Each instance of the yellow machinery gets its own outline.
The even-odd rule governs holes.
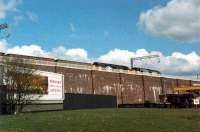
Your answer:
[[[188,95],[190,94],[194,96],[192,98],[189,96],[185,96],[184,98],[186,98],[184,100],[188,99],[187,100],[193,99],[191,100],[193,100],[193,104],[197,107],[199,105],[200,101],[200,86],[184,86],[180,87],[177,87],[176,86],[175,91],[184,92],[185,93],[186,91]],[[186,105],[185,103],[184,105]],[[177,97],[178,99],[178,96]]]
[[[180,87],[176,87],[175,90],[176,91],[200,91],[200,86],[184,86]]]
[[[164,101],[165,103],[165,101],[170,104],[170,105],[174,107],[178,107],[185,108],[194,107],[195,104],[196,108],[198,104],[199,106],[200,100],[199,102],[200,96],[200,86],[183,86],[179,87],[175,87],[174,90],[178,92],[178,93],[167,94],[162,96],[161,94],[160,99]]]

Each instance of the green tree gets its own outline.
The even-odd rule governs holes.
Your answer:
[[[3,69],[2,70],[2,78],[5,94],[6,95],[4,99],[3,100],[4,105],[6,105],[7,111],[7,112],[11,113],[22,112],[23,108],[28,104],[31,104],[33,101],[33,96],[34,98],[37,93],[37,100],[44,92],[44,90],[42,88],[42,84],[43,84],[42,80],[38,79],[39,76],[36,73],[37,70],[35,66],[27,62],[23,59],[4,59],[2,62]]]

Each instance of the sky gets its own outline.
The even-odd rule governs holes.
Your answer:
[[[8,30],[0,32],[0,52],[48,57],[85,62],[92,62],[97,61],[129,66],[130,58],[147,55],[158,54],[160,57],[160,64],[156,59],[140,62],[136,62],[135,65],[147,68],[159,69],[164,74],[191,76],[195,76],[200,70],[200,0],[194,0],[120,0],[61,0],[57,1],[43,0],[0,0],[0,23],[6,23],[10,26]],[[10,33],[10,38],[4,38],[4,33]]]

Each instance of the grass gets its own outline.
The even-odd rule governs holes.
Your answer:
[[[121,132],[125,131],[130,132],[139,131],[144,132],[142,131],[149,132],[200,132],[200,109],[139,109],[94,109],[92,110],[80,110],[66,111],[48,112],[28,113],[16,115],[4,115],[0,116],[0,131],[7,132],[11,132],[15,131],[24,132],[67,132],[67,131],[71,132],[75,131],[76,132]]]

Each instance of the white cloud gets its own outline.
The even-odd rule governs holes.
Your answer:
[[[0,19],[4,19],[6,16],[7,12],[14,11],[18,11],[18,9],[16,8],[18,4],[22,3],[22,0],[0,0]]]
[[[17,25],[25,18],[21,15],[18,16],[14,16],[14,24]]]
[[[57,48],[54,48],[50,54],[50,56],[52,56],[56,58],[68,60],[79,61],[84,62],[88,62],[91,60],[88,58],[88,54],[86,50],[80,48],[68,49],[65,48],[61,46]]]
[[[109,62],[111,63],[123,65],[130,66],[130,58],[135,57],[146,56],[152,54],[152,55],[155,54],[160,54],[160,52],[155,52],[155,51],[150,53],[144,49],[139,49],[135,52],[129,51],[128,50],[114,49],[103,55],[98,58],[97,61],[104,62]],[[141,66],[139,61],[136,61],[138,62],[134,62]]]
[[[6,40],[1,40],[0,43],[0,52],[5,52],[6,49],[8,44]]]
[[[27,55],[31,56],[31,55],[35,56],[39,56],[48,57],[48,53],[41,48],[40,46],[32,44],[32,45],[14,46],[16,47],[11,48],[7,48],[6,51],[6,53],[11,53],[16,54]]]
[[[179,52],[175,52],[168,56],[164,56],[161,52],[157,51],[153,51],[149,52],[144,49],[139,49],[135,52],[130,51],[126,50],[114,49],[103,55],[98,58],[97,61],[109,63],[118,64],[123,65],[130,66],[130,58],[132,57],[136,57],[150,55],[154,55],[156,54],[160,56],[160,62],[159,64],[157,59],[151,59],[143,61],[137,61],[134,63],[136,67],[139,67],[156,69],[166,74],[181,75],[192,75],[198,73],[200,69],[200,57],[196,52],[192,52],[188,54],[184,54]]]
[[[109,37],[110,33],[108,31],[104,31],[104,33],[103,34],[105,38]]]
[[[48,57],[62,59],[66,60],[79,61],[84,62],[88,62],[91,60],[88,58],[88,54],[86,50],[80,48],[66,49],[66,48],[61,46],[53,49],[50,51],[46,51],[40,46],[36,44],[26,45],[10,47],[8,47],[8,42],[5,40],[1,40],[0,43],[0,52],[10,53],[14,54],[18,54],[31,56]]]
[[[30,21],[31,20],[33,22],[38,23],[39,19],[37,14],[33,12],[26,12],[26,14]]]
[[[70,32],[69,36],[67,37],[73,38],[77,38],[76,29],[76,28],[73,23],[69,23],[69,25],[68,29]]]
[[[69,25],[70,27],[70,31],[74,33],[76,30],[76,29],[73,23],[71,23]]]
[[[98,61],[107,63],[111,63],[124,65],[128,65],[131,57],[135,56],[135,53],[133,52],[131,52],[127,50],[113,49],[115,50],[112,50],[105,54],[99,57],[97,60]]]
[[[196,52],[192,52],[188,54],[178,53],[180,52],[175,52],[170,56],[166,57],[166,58],[168,62],[168,64],[162,66],[164,71],[170,73],[174,73],[179,74],[177,73],[191,74],[193,73],[194,74],[198,73],[200,69],[200,57]]]
[[[88,54],[86,50],[80,48],[68,49],[64,47],[60,46],[53,49],[49,51],[44,50],[41,46],[35,44],[10,47],[8,46],[8,42],[5,40],[1,40],[0,43],[0,52],[19,54],[33,56],[48,57],[61,59],[66,60],[78,61],[83,62],[89,62],[96,61],[115,64],[122,65],[130,66],[130,58],[133,57],[137,57],[149,55],[154,55],[156,54],[160,56],[160,62],[159,64],[157,59],[152,59],[144,61],[137,61],[133,64],[140,67],[156,69],[160,71],[165,74],[179,75],[188,76],[194,75],[199,72],[200,68],[200,55],[199,55],[195,52],[193,52],[186,54],[178,52],[175,52],[170,55],[167,56],[158,51],[152,51],[150,52],[144,49],[138,49],[137,51],[133,51],[117,49],[112,50],[102,55],[97,58],[93,59],[90,57],[88,57]]]
[[[156,36],[159,36],[177,40],[179,41],[192,42],[200,41],[200,1],[198,0],[171,0],[164,6],[157,6],[142,13],[141,14],[139,20],[139,24],[140,28],[141,28],[147,32],[152,34]]]

